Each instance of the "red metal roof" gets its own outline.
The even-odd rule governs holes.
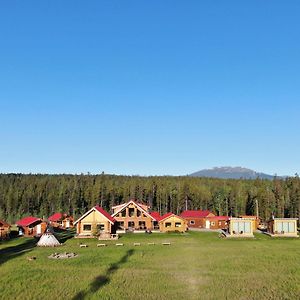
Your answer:
[[[17,225],[20,226],[26,226],[24,227],[31,225],[31,224],[36,222],[39,221],[43,221],[39,218],[34,217],[28,216],[30,217],[26,217],[16,222]]]
[[[181,217],[185,218],[186,217],[201,218],[206,217],[210,214],[213,213],[208,210],[186,210],[181,213]]]
[[[158,212],[154,211],[155,212],[151,212],[150,214],[156,221],[160,221],[161,217],[161,216]]]
[[[173,215],[175,215],[171,212],[164,214],[160,219],[159,221],[161,221]]]
[[[48,218],[49,221],[53,221],[53,222],[61,220],[65,215],[66,217],[66,214],[58,213],[56,213],[54,214]]]
[[[97,210],[102,214],[113,223],[116,221],[110,214],[101,207],[99,206],[95,206],[96,211]]]

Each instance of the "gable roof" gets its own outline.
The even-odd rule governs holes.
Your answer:
[[[173,216],[181,219],[185,221],[183,218],[183,217],[177,215],[171,212],[165,214],[160,218],[159,222],[163,221]]]
[[[148,206],[141,204],[140,204],[133,200],[130,200],[130,201],[121,206],[120,209],[113,213],[112,216],[113,217],[117,215],[119,213],[125,208],[129,205],[132,204],[133,204],[139,208],[143,213],[155,221],[157,220],[152,216],[151,215],[151,214],[146,211],[145,208],[146,206],[148,209]]]
[[[154,211],[149,214],[157,221],[159,221],[161,218],[161,216],[158,212]]]
[[[19,226],[25,226],[25,227],[30,225],[38,221],[42,221],[42,219],[30,216],[23,218],[15,223]]]
[[[0,226],[7,227],[11,227],[11,225],[6,222],[2,220],[0,220]]]
[[[159,221],[165,220],[166,219],[175,214],[171,213],[173,212],[168,212],[170,213],[167,213],[162,216],[161,217]]]
[[[186,217],[199,218],[207,217],[210,214],[214,214],[208,210],[185,210],[187,211],[183,211],[180,216],[184,218]]]
[[[74,225],[79,221],[86,217],[89,214],[93,211],[96,211],[103,215],[110,223],[114,224],[116,220],[106,211],[101,207],[97,205],[97,206],[92,207],[91,209],[84,214],[78,219],[74,222]]]
[[[150,207],[151,206],[149,206],[134,199],[130,199],[129,201],[112,207],[112,210],[116,210],[117,208],[118,212],[126,206],[130,202],[135,204],[142,208],[146,211],[148,211]]]
[[[53,222],[61,220],[65,215],[66,217],[66,214],[59,213],[55,213],[47,219],[50,221],[55,221]]]
[[[95,206],[96,210],[98,211],[103,215],[109,220],[113,223],[116,221],[110,214],[101,207],[99,206]]]

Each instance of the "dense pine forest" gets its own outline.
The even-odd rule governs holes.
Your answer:
[[[150,177],[107,175],[103,174],[97,175],[47,175],[0,174],[0,218],[12,222],[24,216],[29,215],[47,217],[55,212],[67,212],[77,217],[95,204],[99,204],[109,211],[112,206],[134,198],[150,205],[153,210],[158,210],[161,214],[170,211],[178,214],[185,209],[209,209],[219,215],[237,216],[243,214],[248,214],[252,215],[256,213],[256,204],[258,204],[259,215],[264,219],[269,219],[273,212],[276,217],[300,217],[300,180],[298,176],[283,179],[275,178],[271,181],[258,179],[254,180],[239,180],[164,176]]]

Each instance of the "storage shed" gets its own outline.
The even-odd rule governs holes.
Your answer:
[[[275,237],[298,237],[297,224],[297,218],[272,218],[268,223],[267,232],[270,236]]]
[[[40,236],[45,232],[47,227],[47,223],[43,220],[42,219],[30,216],[28,217],[26,217],[16,222],[17,225],[19,230],[19,235],[22,235],[26,237]]]
[[[253,232],[253,221],[252,219],[244,218],[238,218],[230,217],[228,223],[228,232],[227,236],[230,237],[254,237]]]
[[[73,217],[65,213],[56,213],[54,214],[48,218],[48,220],[53,227],[59,227],[65,229],[72,228],[73,226]]]

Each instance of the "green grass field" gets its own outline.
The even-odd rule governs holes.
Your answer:
[[[255,239],[218,239],[218,233],[204,232],[190,232],[186,234],[129,234],[120,238],[118,242],[124,243],[124,247],[116,247],[114,242],[109,242],[107,247],[96,247],[98,240],[86,239],[68,239],[63,246],[58,248],[35,248],[33,239],[20,238],[0,243],[0,299],[299,299],[300,291],[300,239],[274,239],[258,233]],[[80,255],[76,258],[65,260],[51,260],[46,257],[55,252],[75,252]],[[88,244],[88,248],[79,248],[80,242]],[[161,242],[171,242],[171,246],[162,246]],[[37,260],[29,261],[29,256],[36,256]],[[133,246],[133,242],[140,242],[141,246]],[[155,245],[146,245],[153,241]]]

